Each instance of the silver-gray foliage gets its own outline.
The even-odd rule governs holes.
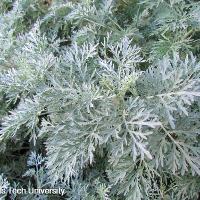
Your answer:
[[[29,146],[27,168],[22,177],[29,177],[35,180],[35,184],[30,181],[28,187],[46,188],[51,187],[61,187],[66,189],[65,199],[97,199],[101,200],[118,199],[136,200],[167,199],[197,199],[200,186],[200,159],[199,132],[200,106],[199,102],[200,92],[200,64],[198,56],[194,53],[181,50],[172,46],[166,51],[167,46],[156,46],[149,40],[149,45],[154,47],[149,52],[146,47],[137,41],[144,36],[137,36],[138,26],[144,25],[152,10],[158,11],[160,4],[168,5],[167,10],[171,6],[176,6],[181,10],[183,5],[189,9],[184,1],[155,1],[156,3],[149,1],[138,1],[139,8],[137,18],[133,18],[131,25],[122,27],[117,20],[115,9],[120,9],[121,2],[107,1],[94,1],[86,0],[81,3],[77,3],[61,1],[53,2],[48,11],[41,11],[40,18],[32,18],[33,22],[26,32],[19,24],[22,17],[28,14],[29,9],[38,8],[31,0],[16,0],[11,11],[2,12],[0,22],[2,29],[0,33],[0,67],[2,66],[0,77],[0,94],[3,94],[8,112],[2,118],[2,129],[0,133],[1,150],[6,152],[11,142],[17,144],[28,139]],[[165,13],[155,21],[158,30],[152,30],[152,35],[158,34],[164,30],[173,32],[184,31],[189,27],[191,22],[199,23],[193,7],[187,16],[189,21],[177,22],[175,16],[170,17]],[[26,199],[46,199],[51,198],[46,195],[36,196],[26,195],[20,197]],[[7,180],[0,175],[0,189],[9,187]],[[157,55],[158,47],[165,54],[161,56]],[[67,31],[71,31],[69,35],[63,36]],[[11,2],[6,0],[4,6]],[[20,27],[17,34],[15,28]],[[8,174],[4,168],[2,172]],[[191,3],[196,5],[199,9],[199,4]],[[34,6],[29,8],[24,5]],[[55,199],[61,198],[55,195]],[[8,19],[12,20],[7,24]]]

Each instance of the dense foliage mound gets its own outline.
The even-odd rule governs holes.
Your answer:
[[[0,7],[0,151],[0,199],[41,199],[106,200],[195,200],[199,199],[200,183],[200,45],[200,2],[193,0],[84,0],[79,1],[55,0],[0,0]],[[64,196],[57,194],[13,194],[9,188],[61,188],[66,190]]]

